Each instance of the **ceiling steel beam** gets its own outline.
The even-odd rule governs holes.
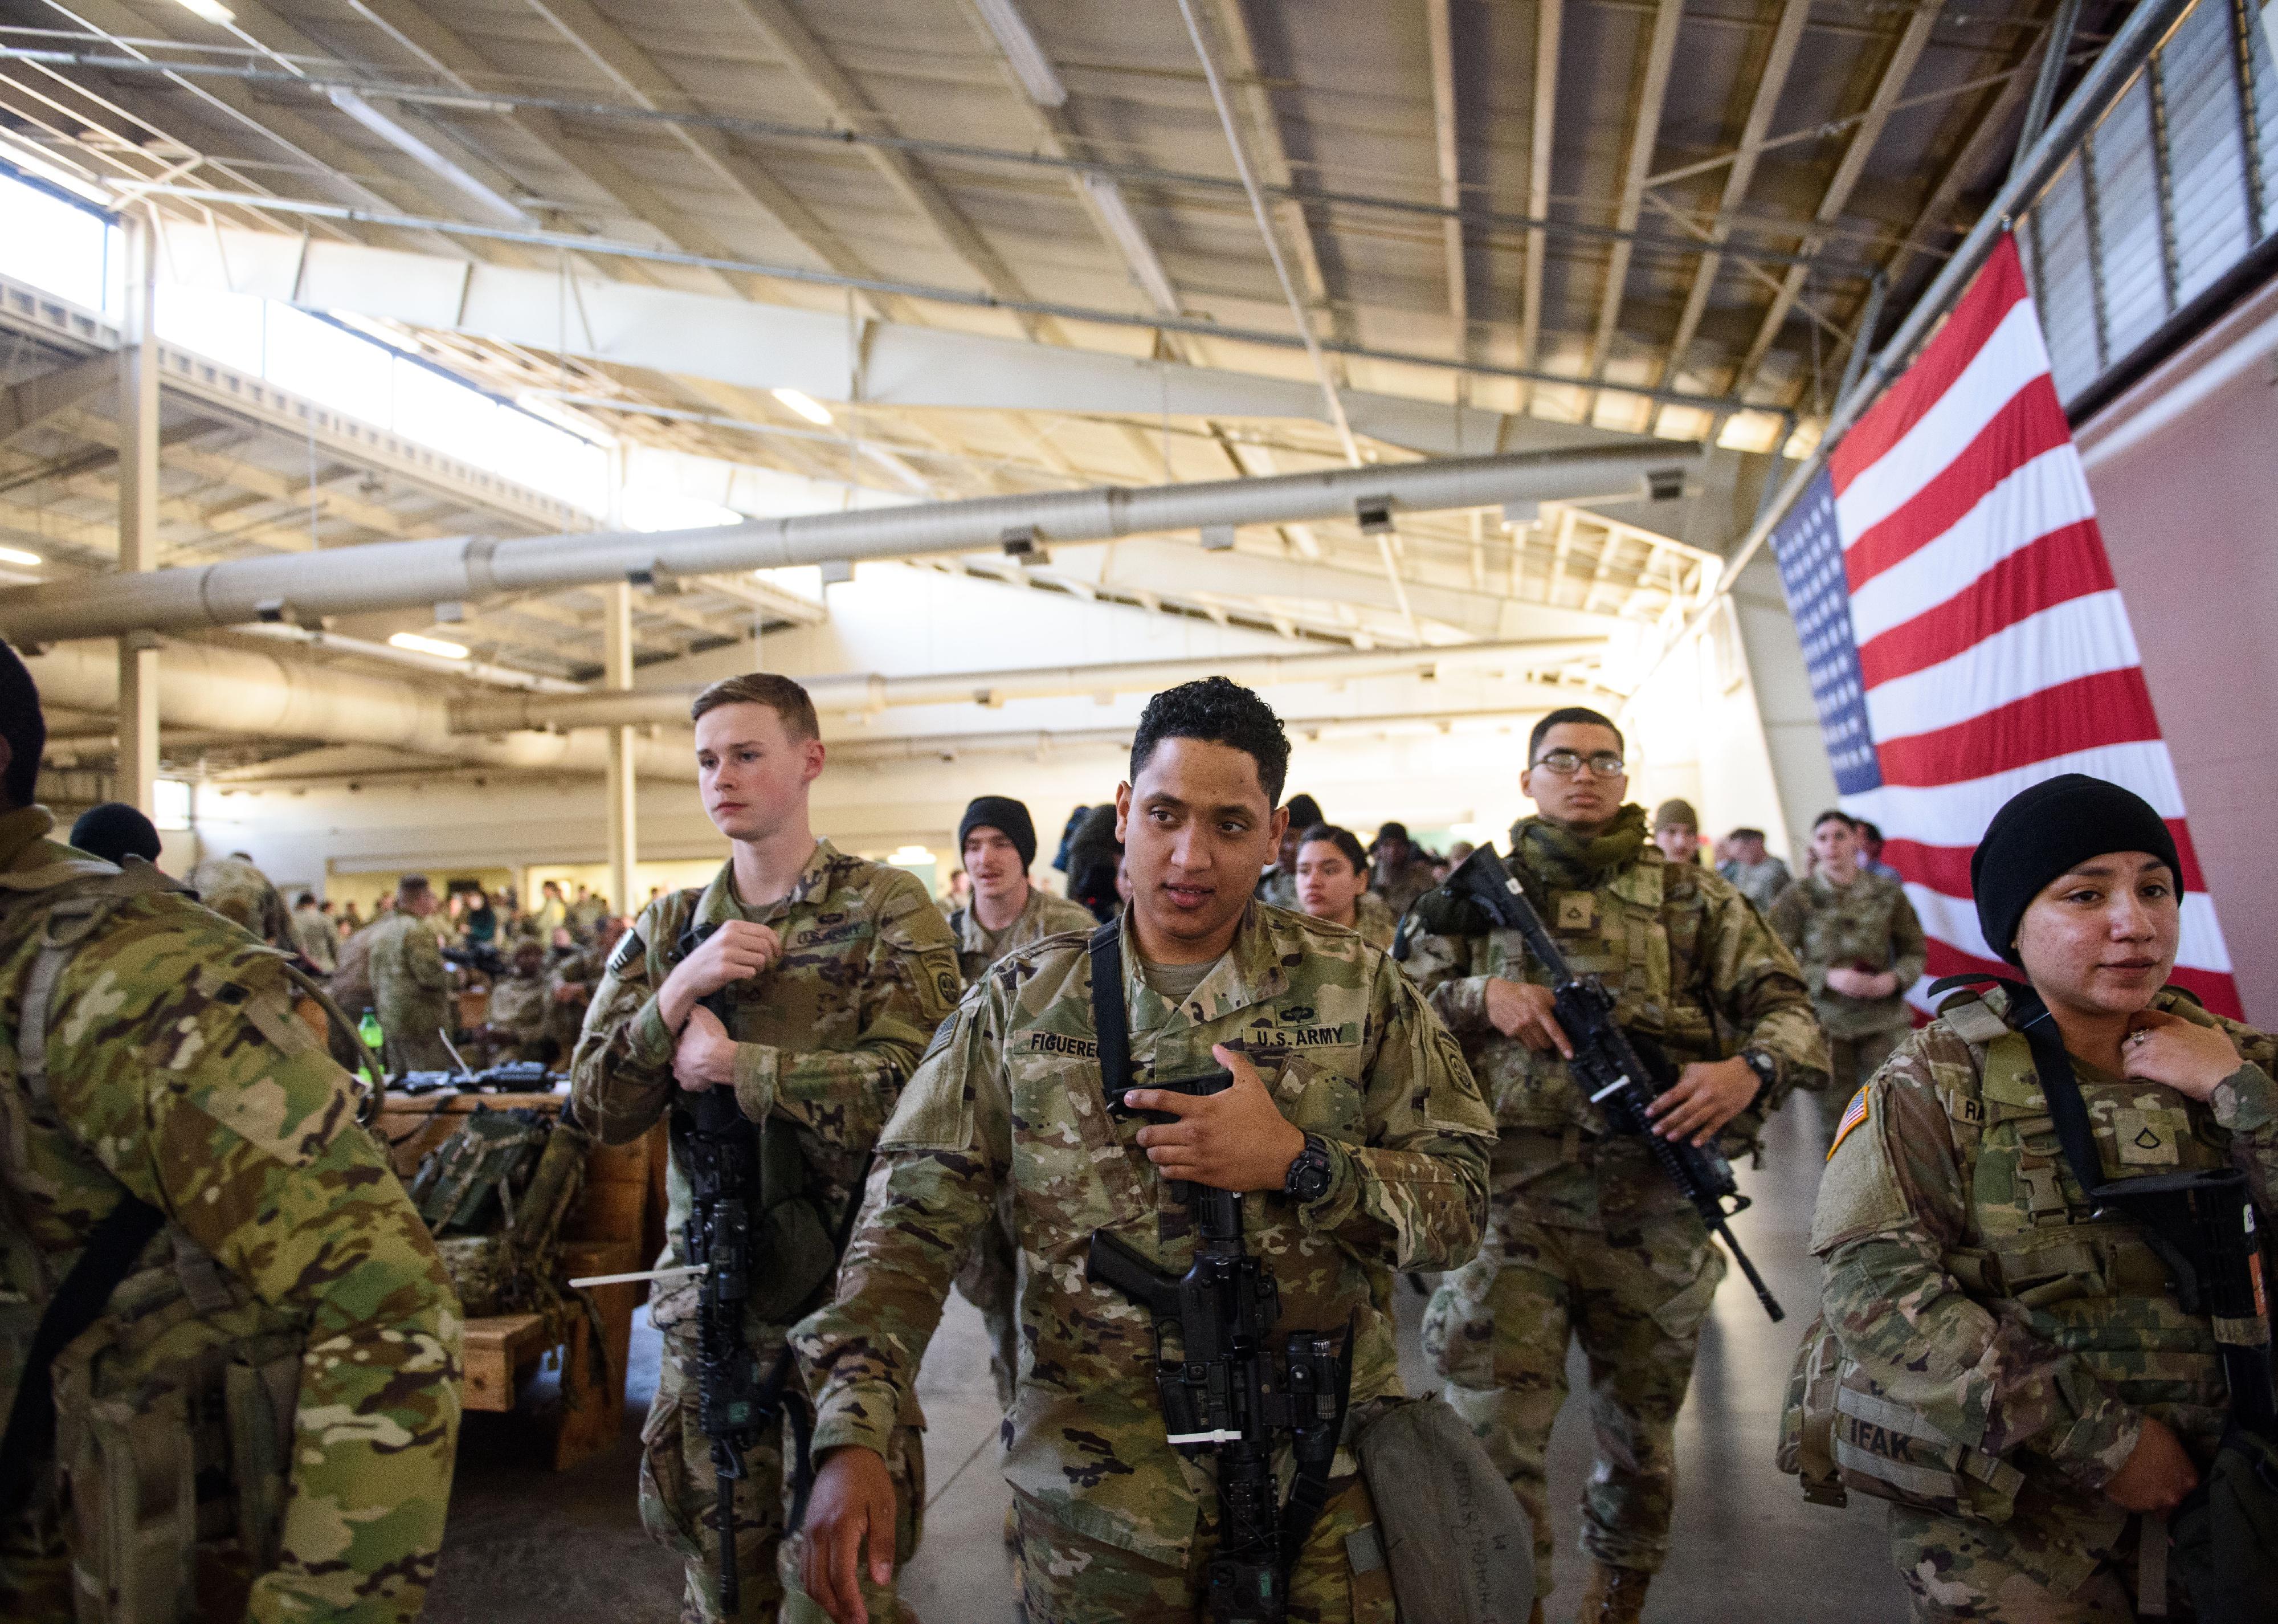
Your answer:
[[[1815,226],[1830,226],[1841,215],[1928,42],[1939,14],[1938,5],[1926,5],[1912,11],[1896,41],[1865,111],[1854,128],[1812,219]],[[1808,272],[1800,265],[1788,271],[1735,375],[1731,395],[1745,400],[1755,375],[1783,327]],[[1821,238],[1808,230],[1802,234],[1802,250],[1808,254],[1817,247]]]
[[[1768,45],[1737,146],[1737,156],[1729,169],[1717,207],[1720,217],[1738,208],[1752,183],[1761,143],[1788,80],[1810,13],[1810,0],[1780,0],[1779,16]],[[1721,221],[1708,227],[1712,246],[1699,261],[1674,334],[1656,379],[1666,384],[1678,378],[1698,330],[1723,263],[1720,249],[1729,237],[1729,226]]]
[[[1434,142],[1441,203],[1450,213],[1442,222],[1442,249],[1449,315],[1451,355],[1459,362],[1467,361],[1470,349],[1468,281],[1464,229],[1458,211],[1461,202],[1461,156],[1450,0],[1426,0],[1426,20],[1432,73]],[[1458,379],[1459,391],[1465,389],[1464,380]]]
[[[1683,0],[1659,0],[1638,71],[1633,118],[1616,214],[1616,226],[1627,233],[1636,227],[1662,119],[1683,14]],[[1632,249],[1628,241],[1617,241],[1610,252],[1595,324],[1585,368],[1593,381],[1601,377],[1612,348],[1629,270]],[[1580,417],[1585,423],[1594,420],[1599,395],[1594,387],[1585,392]]]
[[[1536,0],[1535,60],[1530,144],[1527,213],[1535,220],[1547,220],[1550,197],[1551,160],[1556,126],[1557,89],[1563,0]],[[1527,231],[1521,302],[1518,365],[1524,370],[1536,367],[1540,352],[1543,287],[1547,255],[1547,233],[1542,226],[1531,226]],[[1533,389],[1524,383],[1518,394],[1519,410],[1525,411],[1530,406]]]

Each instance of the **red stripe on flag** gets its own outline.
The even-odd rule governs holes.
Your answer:
[[[1854,589],[1941,536],[1966,517],[2001,482],[2034,458],[2070,442],[2070,430],[2048,373],[2035,377],[2007,402],[1960,455],[1929,479],[1913,498],[1851,541],[1845,553],[1846,579]]]
[[[1881,860],[1898,870],[1907,881],[1956,899],[1969,900],[1974,893],[1968,869],[1975,846],[1934,846],[1892,837],[1885,841]],[[2178,817],[2164,820],[2176,844],[2183,888],[2189,892],[2205,893],[2205,885],[2185,822]]]
[[[1964,371],[2010,310],[2028,295],[2014,243],[2006,235],[1923,354],[1842,438],[1828,459],[1835,489],[1838,495],[1856,475],[1887,452],[1936,404]]]
[[[2052,532],[1999,561],[1950,599],[1868,641],[1858,649],[1864,684],[1869,688],[1959,655],[1984,639],[2056,604],[2114,588],[2114,582],[2096,521],[2091,518]]]
[[[1951,785],[2022,768],[2058,756],[2114,744],[2159,739],[2160,735],[2140,667],[2129,667],[2058,684],[1949,727],[1878,743],[1877,753],[1885,785],[1919,788]]]
[[[2169,984],[2193,994],[2209,1010],[2233,1019],[2243,1019],[2243,1007],[2234,977],[2226,973],[2178,967],[2170,972]],[[1977,958],[1933,937],[1926,943],[1927,973],[1930,978],[1956,974],[1991,974],[2014,981],[2025,978],[2017,966]]]

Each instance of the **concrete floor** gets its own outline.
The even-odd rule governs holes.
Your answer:
[[[1680,1483],[1671,1558],[1647,1604],[1650,1624],[1900,1624],[1907,1613],[1884,1538],[1882,1508],[1856,1499],[1844,1511],[1809,1506],[1771,1462],[1783,1386],[1794,1344],[1816,1301],[1817,1266],[1804,1252],[1818,1166],[1816,1100],[1802,1099],[1774,1125],[1767,1168],[1739,1176],[1758,1203],[1733,1226],[1789,1314],[1773,1326],[1734,1270],[1711,1317],[1679,1430]],[[657,1340],[643,1321],[636,1326],[625,1433],[615,1448],[569,1474],[532,1475],[516,1416],[470,1415],[463,1435],[447,1543],[425,1616],[437,1624],[505,1624],[577,1617],[634,1624],[667,1624],[677,1616],[679,1562],[642,1534],[634,1504],[638,1424],[655,1380]],[[978,1314],[954,1296],[921,1374],[921,1396],[928,1414],[929,1507],[924,1544],[903,1577],[903,1595],[928,1624],[993,1624],[1016,1617],[1000,1527],[1011,1494],[995,1468],[998,1413]],[[1576,1390],[1558,1421],[1551,1452],[1558,1587],[1545,1616],[1571,1620],[1586,1567],[1576,1546],[1576,1502],[1591,1462],[1579,1353],[1569,1374]],[[1403,1288],[1403,1369],[1412,1392],[1432,1386],[1416,1346],[1423,1299]]]

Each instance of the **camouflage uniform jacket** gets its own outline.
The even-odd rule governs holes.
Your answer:
[[[1086,937],[1070,932],[1009,954],[978,982],[940,1031],[882,1138],[868,1213],[841,1270],[838,1298],[793,1333],[817,1406],[816,1450],[858,1443],[883,1452],[973,1230],[994,1218],[999,1184],[1013,1183],[1014,1230],[1023,1257],[1022,1367],[1002,1459],[1007,1480],[1074,1531],[1158,1561],[1183,1565],[1201,1505],[1215,1495],[1211,1459],[1186,1460],[1169,1447],[1154,1379],[1153,1329],[1147,1311],[1086,1276],[1090,1235],[1108,1228],[1163,1269],[1181,1273],[1192,1260],[1192,1222],[1134,1140],[1139,1121],[1111,1115],[1098,1065]],[[1280,1284],[1280,1331],[1357,1325],[1351,1394],[1355,1404],[1399,1391],[1393,1322],[1373,1305],[1371,1276],[1389,1268],[1447,1269],[1472,1257],[1482,1233],[1491,1118],[1451,1038],[1387,958],[1349,932],[1251,902],[1230,950],[1181,1006],[1170,1007],[1142,980],[1129,925],[1124,927],[1125,997],[1138,1080],[1211,1068],[1214,1043],[1245,1049],[1289,1120],[1327,1142],[1334,1172],[1324,1197],[1302,1207],[1275,1191],[1243,1201],[1249,1250],[1269,1260]]]
[[[487,1024],[511,1034],[522,1043],[535,1043],[547,1034],[550,1005],[548,979],[542,972],[525,977],[509,971],[497,977],[491,985],[486,1016]]]
[[[400,1000],[413,1007],[431,1004],[440,1007],[452,984],[450,968],[441,956],[440,941],[429,920],[400,909],[370,928],[369,975],[377,998],[386,1002]]]
[[[1054,896],[1031,883],[1027,901],[1019,915],[1003,932],[992,933],[981,924],[968,903],[946,915],[952,934],[957,939],[959,965],[965,985],[972,985],[990,965],[1013,951],[1051,935],[1067,931],[1089,932],[1097,924],[1089,910],[1078,902]]]
[[[2166,1271],[2132,1222],[2099,1217],[2067,1165],[2023,1037],[2007,1029],[2004,993],[1948,1002],[1939,1018],[1908,1037],[1854,1104],[1823,1177],[1810,1246],[1823,1260],[1823,1312],[1849,1355],[1896,1402],[1913,1406],[1953,1439],[2010,1460],[2026,1477],[2012,1518],[1974,1531],[2059,1592],[2070,1591],[2120,1539],[2127,1513],[2098,1490],[2134,1450],[2147,1413],[2174,1428],[2204,1470],[2223,1427],[2226,1391],[2209,1319],[2184,1314],[2166,1286]],[[2203,1103],[2161,1084],[2119,1078],[2074,1062],[2106,1179],[2235,1165],[2244,1172],[2267,1232],[2278,1175],[2278,1043],[2267,1034],[2210,1014],[2169,989],[2154,1007],[2228,1032],[2245,1062]]]
[[[128,1194],[157,1207],[172,1221],[144,1252],[143,1267],[175,1262],[174,1230],[218,1264],[231,1303],[199,1317],[226,1336],[281,1329],[304,1344],[278,1564],[255,1584],[247,1616],[255,1620],[343,1620],[360,1624],[417,1617],[442,1534],[459,1413],[460,1308],[425,1229],[379,1149],[355,1121],[350,1082],[294,1014],[279,954],[180,892],[149,893],[123,901],[69,959],[51,998],[46,1099],[18,1075],[21,1002],[45,913],[34,898],[70,864],[92,876],[117,871],[49,838],[50,815],[36,808],[0,814],[0,1306],[44,1300],[73,1267],[92,1229]],[[24,1337],[0,1339],[0,1406],[17,1390]],[[11,1529],[0,1551],[23,1551]],[[12,1580],[0,1554],[0,1591]],[[50,1597],[67,1620],[71,1600]]]
[[[585,1015],[605,972],[610,954],[596,946],[575,950],[551,965],[546,973],[547,1017],[544,1030],[559,1043],[562,1062],[566,1064],[578,1040]],[[558,996],[564,989],[577,988],[578,996],[566,1002]]]
[[[356,1020],[365,1007],[377,1008],[370,967],[376,925],[364,925],[341,941],[333,969],[328,983],[328,990],[350,1020]]]
[[[1624,1028],[1657,1042],[1673,1068],[1749,1050],[1771,1061],[1775,1079],[1761,1109],[1742,1110],[1723,1130],[1726,1145],[1753,1145],[1763,1119],[1797,1085],[1823,1086],[1831,1063],[1800,973],[1788,951],[1734,887],[1700,866],[1671,863],[1643,838],[1641,814],[1635,854],[1604,869],[1590,889],[1558,890],[1525,866],[1526,819],[1514,828],[1515,863],[1546,925],[1576,972],[1601,977]],[[1640,1139],[1616,1135],[1556,1054],[1539,1054],[1493,1029],[1486,1012],[1487,983],[1491,977],[1548,984],[1549,976],[1513,931],[1462,937],[1417,934],[1406,966],[1461,1041],[1506,1134],[1498,1162],[1498,1190],[1512,1189],[1527,1216],[1549,1225],[1586,1228],[1677,1210],[1687,1205]],[[1720,1040],[1720,1029],[1739,1035],[1730,1046]]]
[[[1793,882],[1792,873],[1784,861],[1770,855],[1753,864],[1732,861],[1718,865],[1717,872],[1741,892],[1760,912],[1768,912],[1778,897]]]
[[[291,946],[322,972],[329,974],[336,968],[340,941],[330,918],[316,908],[294,909],[291,916]]]
[[[1397,919],[1420,897],[1438,885],[1431,861],[1419,852],[1399,863],[1388,866],[1380,865],[1375,872],[1372,887]]]
[[[186,880],[203,905],[241,926],[260,939],[289,951],[297,951],[290,915],[273,884],[256,866],[236,858],[210,858],[194,867]]]
[[[1291,911],[1302,911],[1295,874],[1283,871],[1278,865],[1265,873],[1259,881],[1255,893],[1258,900]]]
[[[1861,870],[1848,885],[1838,886],[1816,873],[1787,887],[1770,908],[1767,921],[1800,961],[1823,1028],[1832,1037],[1848,1038],[1906,1030],[1912,1022],[1903,993],[1923,975],[1927,961],[1924,931],[1900,883]],[[1828,989],[1827,971],[1842,967],[1895,974],[1898,989],[1887,998],[1863,1000]]]
[[[657,992],[684,954],[679,940],[686,929],[744,918],[774,928],[783,938],[784,955],[768,973],[724,988],[737,1052],[734,1090],[744,1114],[756,1122],[772,1115],[792,1124],[803,1155],[833,1206],[848,1197],[863,1153],[871,1146],[936,1028],[955,1005],[960,986],[952,940],[922,885],[906,871],[844,854],[822,840],[790,894],[760,910],[739,903],[728,863],[705,889],[669,892],[652,902],[614,952],[592,1002],[570,1069],[578,1118],[609,1144],[633,1140],[666,1114],[675,1086],[671,1067],[677,1039],[658,1014]],[[676,1160],[668,1168],[669,1266],[678,1263],[691,1192]],[[668,1321],[668,1304],[652,1314]]]
[[[1380,950],[1388,949],[1396,931],[1399,917],[1376,892],[1369,891],[1360,896],[1356,904],[1356,921],[1353,929],[1365,940]]]

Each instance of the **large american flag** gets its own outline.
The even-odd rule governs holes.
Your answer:
[[[1995,811],[2022,787],[2063,772],[2080,771],[2133,788],[2160,812],[2175,832],[2188,885],[2175,980],[2220,1013],[2241,1013],[2228,953],[2190,843],[2178,782],[2151,702],[2125,608],[2108,564],[2086,479],[2051,378],[2043,336],[2014,245],[2006,238],[1923,355],[1834,447],[1828,463],[1772,535],[1845,810],[1877,823],[1928,936],[1930,975],[1993,969],[2014,974],[1983,939],[1970,898],[1969,857]]]

